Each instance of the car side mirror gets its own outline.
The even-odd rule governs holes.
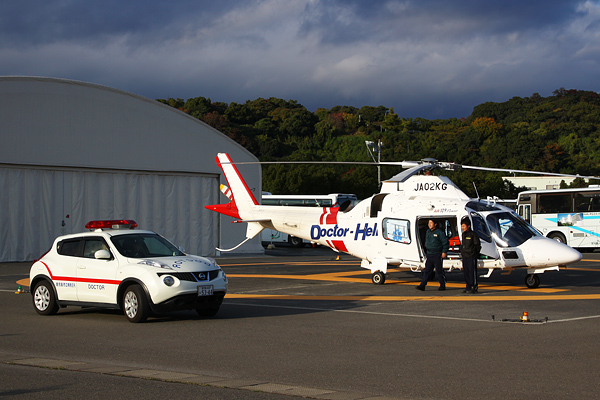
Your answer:
[[[108,260],[111,259],[111,255],[109,251],[105,250],[99,250],[94,253],[95,260],[96,259]]]

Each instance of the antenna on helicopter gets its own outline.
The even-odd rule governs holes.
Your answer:
[[[475,183],[473,180],[473,185],[476,193],[477,199],[478,200],[480,200],[480,197]]]

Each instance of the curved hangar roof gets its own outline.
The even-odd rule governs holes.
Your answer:
[[[0,77],[0,125],[2,129],[3,143],[0,147],[0,163],[76,167],[154,171],[221,173],[214,160],[218,152],[228,151],[235,161],[257,161],[254,156],[228,137],[206,124],[184,113],[156,101],[115,89],[95,84],[62,79],[27,77]]]
[[[88,220],[122,218],[135,219],[141,227],[156,231],[193,254],[214,255],[216,247],[232,248],[245,238],[245,228],[238,224],[220,223],[218,214],[204,209],[204,205],[223,202],[218,183],[226,183],[214,159],[218,152],[228,152],[234,161],[258,161],[253,155],[228,137],[204,123],[182,112],[150,99],[100,85],[62,79],[27,77],[0,77],[0,131],[2,138],[0,149],[0,185],[9,189],[0,193],[0,224],[9,228],[0,232],[0,262],[31,260],[41,255],[58,235],[82,231]],[[261,193],[261,171],[259,165],[240,165],[239,169],[251,190]],[[262,248],[258,239],[243,245],[237,252],[261,252]]]

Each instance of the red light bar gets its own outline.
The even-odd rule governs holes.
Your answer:
[[[88,222],[85,226],[86,229],[94,230],[95,229],[132,229],[137,228],[138,224],[132,220],[126,220],[120,219],[122,220],[104,220],[92,221]]]

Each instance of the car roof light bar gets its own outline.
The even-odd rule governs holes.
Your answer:
[[[133,220],[118,219],[120,220],[101,220],[91,221],[86,224],[85,228],[90,230],[105,229],[133,229],[138,227],[138,224]]]

